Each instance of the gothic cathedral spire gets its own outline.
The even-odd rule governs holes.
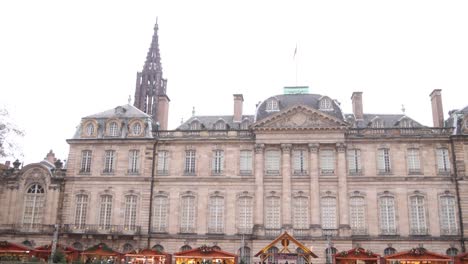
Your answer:
[[[142,71],[137,73],[136,89],[135,91],[134,106],[153,117],[154,122],[159,125],[159,129],[167,129],[168,107],[169,99],[166,94],[166,90],[167,80],[163,78],[160,53],[159,49],[158,30],[158,22],[156,21],[154,28],[154,32],[149,50],[147,54],[146,60]]]

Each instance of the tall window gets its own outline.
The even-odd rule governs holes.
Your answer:
[[[308,229],[309,227],[309,213],[308,198],[304,196],[298,196],[300,197],[295,197],[293,200],[293,228],[296,229]]]
[[[438,172],[441,173],[449,173],[450,171],[450,164],[448,150],[447,148],[440,148],[436,150],[437,156],[437,160]]]
[[[243,175],[248,175],[252,174],[252,151],[250,150],[241,150],[240,153],[240,174]]]
[[[102,229],[110,229],[111,225],[112,213],[112,196],[110,195],[102,195],[101,198],[100,205],[99,224],[99,228]]]
[[[80,172],[87,173],[89,173],[91,170],[91,165],[92,151],[90,150],[83,150],[82,153],[81,157],[81,161]]]
[[[105,157],[104,172],[107,173],[111,173],[114,171],[115,161],[115,151],[113,150],[106,150],[105,153]]]
[[[380,221],[380,226],[381,234],[388,235],[392,235],[396,234],[396,223],[395,208],[395,204],[394,197],[388,196],[384,196],[379,199]]]
[[[336,198],[334,197],[322,197],[321,202],[321,208],[322,228],[325,229],[336,229],[337,227],[337,209]]]
[[[320,150],[320,160],[321,174],[328,175],[334,174],[335,172],[335,154],[334,150],[328,149],[323,149],[325,150]]]
[[[304,257],[306,256],[306,255],[303,249],[299,247],[296,250],[297,255],[296,264],[306,264],[306,261]]]
[[[118,126],[116,122],[111,122],[109,125],[109,136],[118,136]]]
[[[217,130],[225,130],[226,128],[226,126],[224,122],[223,121],[219,121],[215,123],[214,129]]]
[[[250,234],[252,233],[253,221],[253,198],[248,196],[241,196],[238,200],[238,226],[239,228],[238,233],[243,234]]]
[[[161,150],[163,151],[158,151],[158,156],[157,173],[160,175],[166,175],[168,174],[169,164],[168,165],[169,157],[169,152],[167,151]]]
[[[279,175],[280,169],[280,160],[281,162],[280,155],[280,151],[278,150],[267,150],[265,156],[265,162],[266,174],[269,175]]]
[[[221,174],[223,173],[224,161],[224,151],[222,150],[216,150],[213,152],[212,169],[213,174]]]
[[[300,149],[298,149],[293,151],[293,174],[296,175],[302,175],[307,174],[307,151]]]
[[[195,168],[196,154],[195,150],[188,150],[186,151],[185,162],[185,174],[195,174]]]
[[[410,148],[407,152],[407,162],[408,166],[409,174],[416,174],[420,173],[421,169],[420,164],[420,160],[419,149],[414,148]]]
[[[136,228],[136,224],[137,204],[137,196],[135,195],[129,195],[125,196],[125,207],[124,224],[124,228],[128,230],[135,230]]]
[[[337,253],[337,249],[333,247],[329,247],[325,249],[326,262],[324,263],[328,264],[332,264],[333,262],[333,255]]]
[[[279,253],[279,249],[276,247],[274,246],[270,248],[267,251],[268,255],[269,255],[268,259],[268,263],[277,263],[276,260],[276,254]]]
[[[440,217],[441,233],[444,235],[457,235],[458,233],[458,229],[456,219],[456,206],[455,197],[447,195],[445,195],[440,197]]]
[[[427,226],[426,219],[425,204],[424,197],[422,196],[414,196],[410,197],[410,219],[411,231],[410,229],[411,234],[416,235],[426,235],[427,233]]]
[[[361,153],[360,149],[350,149],[347,151],[348,161],[348,166],[349,174],[352,175],[357,175],[361,174]]]
[[[134,173],[134,174],[139,172],[139,150],[130,150],[129,153],[129,167],[128,172],[130,173]]]
[[[75,219],[75,228],[82,229],[84,229],[86,225],[87,212],[88,202],[88,195],[82,194],[80,194],[76,196],[76,200]]]
[[[23,224],[28,227],[33,228],[37,227],[37,225],[41,224],[42,220],[44,203],[45,203],[45,193],[44,188],[40,185],[36,183],[30,186],[27,190],[24,200]]]
[[[366,227],[365,206],[365,202],[364,197],[358,196],[354,196],[356,197],[351,197],[349,201],[350,205],[350,218],[351,228],[354,235],[365,235],[367,232]]]
[[[251,252],[250,248],[246,246],[240,248],[238,253],[240,260],[241,261],[239,263],[243,262],[245,264],[250,264]]]
[[[209,206],[208,227],[208,232],[211,233],[223,233],[224,231],[224,198],[220,196],[212,196],[209,200]]]
[[[457,255],[458,255],[458,249],[453,247],[450,248],[446,250],[446,255],[453,257]]]
[[[383,148],[378,150],[378,167],[379,173],[384,173],[382,174],[390,173],[391,171],[390,157],[390,153],[388,148]]]
[[[180,232],[183,233],[194,233],[195,231],[195,221],[196,223],[195,212],[196,208],[195,201],[195,197],[193,196],[183,196],[181,200],[181,211]]]
[[[279,229],[281,228],[280,215],[280,198],[275,196],[271,196],[266,198],[265,227],[265,228],[270,229]]]
[[[154,198],[153,213],[153,231],[156,232],[167,232],[168,216],[168,212],[169,208],[168,203],[168,197],[163,195],[159,195]]]

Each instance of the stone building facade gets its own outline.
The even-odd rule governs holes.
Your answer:
[[[167,130],[169,99],[166,93],[166,81],[162,77],[156,25],[152,43],[143,72],[138,74],[135,105],[125,105],[83,118],[73,138],[67,140],[70,146],[66,169],[50,153],[44,161],[19,168],[19,164],[3,170],[0,185],[0,239],[38,246],[51,242],[56,223],[60,242],[81,249],[103,242],[119,251],[150,247],[171,253],[204,245],[216,246],[226,251],[241,254],[246,262],[259,261],[252,256],[285,230],[313,250],[319,257],[316,263],[326,263],[328,254],[360,246],[382,255],[421,246],[429,250],[445,254],[454,254],[465,250],[466,224],[468,220],[468,185],[465,169],[468,159],[468,108],[451,112],[448,119],[444,121],[440,89],[430,94],[435,127],[426,127],[404,114],[371,114],[363,112],[363,95],[360,91],[352,94],[353,113],[344,113],[337,101],[325,95],[302,93],[270,96],[258,105],[254,115],[243,115],[243,95],[235,94],[233,115],[193,116],[174,130]]]

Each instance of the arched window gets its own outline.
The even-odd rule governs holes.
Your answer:
[[[22,244],[28,247],[33,247],[32,242],[28,240],[26,240],[22,242]]]
[[[136,225],[137,205],[137,196],[135,195],[129,195],[125,196],[125,201],[124,228],[127,230],[136,230]]]
[[[240,248],[238,253],[240,261],[241,262],[243,262],[245,264],[250,264],[251,255],[251,251],[249,247],[245,246]]]
[[[167,227],[168,209],[169,209],[168,202],[168,197],[164,195],[159,195],[155,197],[154,196],[154,201],[153,210],[154,208],[153,217],[153,230],[151,231],[158,232],[165,232],[167,231]]]
[[[214,126],[214,129],[217,130],[224,130],[226,129],[226,125],[224,121],[220,120],[216,122]]]
[[[322,197],[321,202],[322,229],[336,229],[337,227],[337,207],[336,198],[334,197],[329,196],[325,197]]]
[[[94,125],[92,123],[88,123],[86,127],[86,135],[88,136],[92,136],[94,133]]]
[[[350,221],[351,227],[353,234],[360,235],[364,235],[367,233],[366,230],[365,204],[365,202],[364,197],[360,196],[355,196],[350,198],[349,202],[350,206]]]
[[[88,195],[84,194],[80,194],[76,196],[75,220],[75,228],[80,229],[84,229],[86,226],[87,213],[88,201]]]
[[[326,247],[325,254],[326,260],[326,264],[332,264],[333,262],[333,255],[337,253],[337,249],[333,247],[328,247],[327,249]]]
[[[320,102],[320,104],[319,109],[322,110],[332,110],[332,103],[330,99],[328,98],[323,98]]]
[[[446,235],[458,235],[458,230],[456,216],[456,201],[454,196],[448,195],[444,195],[440,197],[440,208],[439,206],[440,214],[440,220],[441,234]]]
[[[446,255],[451,256],[452,256],[452,257],[457,255],[458,253],[458,249],[453,247],[452,247],[448,249],[447,248]]]
[[[268,256],[268,263],[276,263],[276,255],[279,251],[280,250],[276,247],[274,246],[272,247],[267,250]]]
[[[305,253],[303,249],[299,248],[296,249],[297,257],[296,264],[305,264],[306,262],[305,256],[304,253]]]
[[[191,246],[187,245],[185,245],[181,247],[180,250],[181,251],[187,251],[192,249]]]
[[[396,249],[395,249],[392,247],[388,247],[384,250],[384,254],[385,256],[388,255],[395,254],[397,252]]]
[[[426,235],[427,233],[427,223],[426,219],[425,200],[423,196],[417,195],[418,196],[414,196],[410,197],[410,224],[411,228],[410,233],[413,235]]]
[[[216,250],[221,251],[221,248],[219,246],[215,245],[211,247],[213,248],[212,249]]]
[[[211,233],[215,233],[219,234],[224,232],[224,197],[220,196],[213,196],[209,198],[208,227],[208,232]]]
[[[103,195],[99,198],[101,198],[100,203],[99,226],[100,229],[104,229],[106,230],[110,229],[111,225],[112,213],[112,196],[110,195]]]
[[[300,197],[295,197],[293,200],[293,228],[296,229],[308,229],[309,227],[309,213],[308,198],[304,196],[298,196]]]
[[[266,198],[265,213],[265,228],[268,229],[279,229],[281,228],[280,215],[281,210],[280,209],[280,204],[281,202],[279,197],[275,196],[271,196]],[[273,233],[276,231],[272,231]]]
[[[118,127],[117,122],[111,122],[109,125],[109,136],[118,136]]]
[[[194,233],[195,231],[195,226],[196,220],[195,216],[196,208],[195,201],[195,197],[191,195],[187,195],[182,197],[181,202],[181,213],[180,218],[181,216],[180,225],[180,232],[183,233]]]
[[[83,245],[79,242],[74,242],[72,245],[72,247],[78,250],[83,250]]]
[[[123,252],[126,253],[130,252],[134,249],[132,245],[128,243],[127,243],[123,245]]]
[[[158,244],[157,244],[153,246],[152,249],[162,253],[163,251],[164,253],[164,247],[162,245]]]
[[[30,186],[27,190],[24,200],[23,223],[26,227],[33,228],[38,227],[38,225],[42,223],[42,219],[43,211],[45,200],[45,192],[43,187],[36,183]]]
[[[252,233],[253,221],[253,198],[249,196],[241,196],[238,200],[238,225],[237,225],[239,229],[238,232],[240,234],[250,234]]]
[[[397,231],[396,229],[396,225],[395,204],[394,197],[390,196],[382,196],[379,200],[380,222],[380,233],[384,235],[395,235]]]

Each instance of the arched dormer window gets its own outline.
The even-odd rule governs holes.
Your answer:
[[[108,135],[110,136],[114,136],[112,137],[118,136],[118,126],[117,122],[113,121],[110,124],[109,122],[108,131]]]
[[[278,100],[274,99],[269,99],[267,102],[266,107],[266,111],[279,111],[279,107]]]
[[[133,124],[132,129],[132,134],[136,136],[141,134],[142,131],[142,127],[140,123],[138,122],[137,122]]]
[[[244,120],[241,124],[241,125],[240,129],[244,130],[248,130],[249,128],[250,123],[249,120]]]
[[[94,124],[90,123],[89,122],[86,126],[86,135],[89,136],[93,136],[94,134],[95,129]]]
[[[384,122],[380,119],[376,119],[372,121],[371,126],[373,128],[383,128],[384,126]]]
[[[400,127],[403,128],[409,128],[413,127],[413,125],[412,121],[406,118],[405,118],[401,120],[399,124]]]
[[[195,120],[191,122],[189,126],[190,128],[190,130],[200,130],[200,122],[196,120]]]
[[[224,121],[222,120],[217,121],[214,125],[214,129],[217,130],[224,130],[226,129],[226,125]]]
[[[332,103],[331,99],[326,97],[325,97],[320,100],[320,102],[319,109],[322,110],[327,110],[325,111],[333,110]]]

